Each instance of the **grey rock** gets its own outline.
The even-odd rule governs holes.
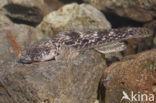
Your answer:
[[[34,26],[35,26],[41,22],[43,18],[43,16],[54,10],[55,10],[63,4],[57,0],[36,0],[38,1],[34,0],[0,0],[0,11],[2,12],[14,21],[14,22],[19,23],[28,24]]]
[[[127,17],[137,21],[142,21],[140,22],[148,21],[152,20],[155,16],[156,18],[156,1],[154,0],[83,0],[87,2],[88,2],[92,5],[101,10],[103,10],[107,12],[112,12],[112,11],[121,16]]]
[[[4,5],[15,4],[28,7],[35,7],[40,9],[46,14],[52,10],[54,10],[61,6],[63,4],[57,0],[36,0],[38,1],[34,0],[0,0],[0,7],[1,9]]]
[[[55,34],[61,31],[70,30],[78,30],[76,31],[86,30],[93,29],[91,30],[98,29],[107,29],[111,28],[111,26],[110,24],[102,13],[98,10],[92,6],[88,4],[83,4],[79,5],[75,3],[73,3],[64,6],[58,10],[50,13],[46,16],[44,17],[43,21],[39,24],[37,28],[43,32],[44,34],[49,35]]]
[[[43,11],[44,13],[45,14],[46,14],[53,10],[58,9],[58,7],[62,6],[64,4],[62,3],[58,0],[8,0],[8,4],[9,3],[17,4],[29,7],[36,7]]]
[[[11,20],[6,16],[4,16],[6,15],[1,12],[0,13],[0,26],[9,24],[13,24]]]
[[[22,25],[14,24],[10,21],[4,16],[4,18],[0,17],[0,33],[1,31],[0,40],[0,63],[1,63],[12,60],[13,59],[17,56],[17,52],[13,49],[17,49],[18,48],[14,48],[17,46],[17,43],[19,47],[20,46],[21,49],[25,48],[27,46],[37,40],[41,39],[43,36],[38,30],[32,27],[26,26],[27,25]]]
[[[30,25],[35,26],[41,22],[44,14],[42,12],[39,8],[35,7],[24,6],[19,4],[7,4],[1,9],[1,13],[2,12],[13,21],[17,23],[29,24]]]
[[[35,63],[24,65],[13,61],[5,63],[2,64],[0,68],[0,87],[1,85],[0,93],[2,94],[0,97],[0,102],[3,103],[57,103],[92,103],[96,100],[97,96],[97,92],[98,86],[99,81],[103,72],[106,67],[105,60],[100,56],[102,55],[92,50],[88,51],[82,52],[78,56],[71,61],[62,61],[60,62],[52,61]]]
[[[0,0],[0,8],[1,8],[9,2],[6,0]]]

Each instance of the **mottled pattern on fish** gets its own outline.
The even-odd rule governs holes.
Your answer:
[[[61,55],[61,51],[63,46],[68,47],[78,51],[105,46],[113,43],[118,42],[132,38],[142,38],[147,37],[153,34],[153,32],[149,29],[141,27],[126,27],[128,28],[123,28],[104,30],[97,30],[79,31],[69,31],[61,32],[47,39],[44,39],[39,41],[28,47],[23,51],[21,56],[19,58],[19,62],[24,63],[30,63],[36,61],[44,61],[54,59],[56,59],[57,56]]]

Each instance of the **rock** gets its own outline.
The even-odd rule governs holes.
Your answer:
[[[131,56],[131,59],[130,56],[126,59],[123,59],[123,61],[115,63],[108,67],[105,71],[101,80],[100,84],[101,84],[99,92],[102,94],[98,97],[100,97],[101,101],[100,103],[103,103],[105,100],[105,103],[120,103],[121,99],[123,95],[122,92],[124,91],[131,97],[130,95],[132,91],[135,93],[145,94],[149,95],[150,94],[154,94],[156,97],[155,93],[156,93],[155,89],[156,79],[155,80],[156,72],[156,49],[154,49],[135,55]],[[128,103],[128,101],[127,100],[123,100],[124,103]],[[148,103],[152,103],[150,102],[145,102]],[[142,101],[141,103],[143,103]],[[137,99],[137,96],[136,97]]]
[[[0,8],[1,8],[9,2],[6,0],[0,0]]]
[[[156,20],[154,20],[150,22],[145,24],[144,27],[146,27],[152,30],[153,30],[154,34],[153,32],[153,47],[156,48]]]
[[[141,39],[137,38],[138,39],[133,39],[127,40],[127,46],[126,50],[122,51],[124,52],[124,55],[128,55],[137,53],[138,49],[137,51],[138,46],[140,43],[138,42],[141,42],[142,38]]]
[[[36,0],[38,1],[34,0],[8,0],[9,3],[18,4],[29,7],[34,7],[38,8],[44,12],[44,14],[46,14],[53,10],[55,10],[62,6],[64,4],[58,0]]]
[[[155,35],[153,40],[154,46],[155,49],[156,47],[156,35]],[[156,33],[155,32],[155,34],[156,34]]]
[[[47,11],[46,14],[50,13],[51,11],[56,10],[63,6],[64,4],[59,0],[44,0],[44,2],[47,6],[48,8],[49,9],[45,11]]]
[[[0,11],[0,27],[1,25],[12,24],[12,21],[6,16],[2,13]]]
[[[109,23],[101,12],[95,8],[88,4],[83,4],[79,5],[75,3],[73,3],[64,6],[58,10],[50,13],[45,17],[44,18],[40,25],[37,28],[47,35],[50,35],[55,34],[61,31],[70,30],[77,30],[77,31],[93,29],[107,29],[111,28],[110,23]]]
[[[2,12],[14,22],[16,23],[23,24],[27,24],[32,26],[36,26],[38,24],[42,21],[43,15],[42,11],[38,8],[34,7],[27,7],[22,5],[16,4],[9,4],[5,5],[2,9]]]
[[[144,27],[146,27],[156,32],[156,20],[152,20],[154,21],[151,21],[147,23],[144,24]]]
[[[21,25],[14,24],[6,18],[2,19],[4,18],[0,17],[0,33],[1,31],[0,40],[0,64],[4,62],[9,61],[13,59],[17,56],[17,52],[19,48],[23,49],[24,48],[35,41],[36,41],[42,38],[43,36],[39,31],[32,27],[31,27],[24,25],[21,24]]]
[[[143,51],[148,50],[152,48],[153,48],[153,40],[152,36],[150,37],[144,38],[130,39],[126,41],[127,48],[125,48],[127,49],[123,51],[124,56],[132,54],[135,54]]]
[[[130,18],[137,21],[143,22],[152,20],[155,16],[156,18],[156,12],[155,14],[156,8],[156,1],[154,0],[85,0],[83,1],[89,2],[89,3],[97,8],[106,12],[114,12],[119,15],[122,16]]]
[[[57,0],[30,0],[32,1],[28,0],[1,0],[2,4],[0,6],[2,12],[10,18],[11,18],[11,20],[17,23],[23,24],[27,24],[33,26],[35,26],[39,24],[42,20],[44,15],[45,15],[53,10],[54,10],[61,6],[63,4],[61,3]],[[55,7],[54,5],[55,3]]]
[[[105,61],[101,56],[101,54],[94,51],[95,50],[89,50],[91,51],[86,51],[82,53],[75,58],[71,61],[57,62],[54,60],[46,62],[41,62],[23,65],[13,61],[4,63],[1,65],[0,74],[0,88],[1,86],[0,93],[1,93],[0,100],[1,103],[55,103],[92,103],[96,101],[97,95],[97,90],[99,81],[103,72],[106,67]]]

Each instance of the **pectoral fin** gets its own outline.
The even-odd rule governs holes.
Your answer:
[[[101,53],[108,54],[106,53],[118,52],[122,51],[126,49],[126,45],[122,42],[113,42],[115,43],[108,44],[101,47],[96,48],[94,49]]]

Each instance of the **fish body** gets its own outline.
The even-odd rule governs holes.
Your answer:
[[[61,55],[63,48],[67,48],[66,53],[68,49],[76,51],[81,51],[94,48],[97,50],[102,51],[105,53],[116,52],[121,51],[125,49],[125,47],[121,41],[133,38],[143,38],[151,36],[153,33],[150,29],[142,27],[125,27],[127,28],[123,28],[104,30],[98,30],[78,31],[69,31],[61,32],[49,38],[40,40],[24,49],[21,53],[23,55],[19,56],[19,62],[24,63],[29,63],[41,61],[45,61],[53,59],[55,59],[60,55]],[[100,49],[103,48],[104,48],[104,50]]]

